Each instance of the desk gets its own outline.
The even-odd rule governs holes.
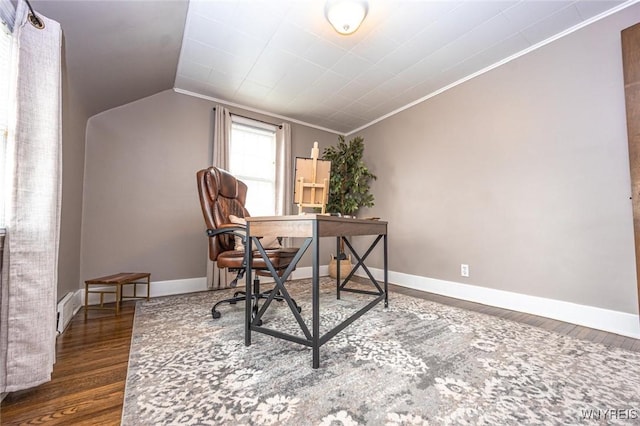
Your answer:
[[[387,225],[386,221],[378,221],[309,214],[307,215],[259,217],[247,217],[247,258],[248,271],[246,278],[245,346],[251,345],[251,333],[255,331],[304,345],[312,347],[312,365],[314,369],[319,367],[319,348],[334,336],[381,301],[388,305]],[[376,297],[365,306],[331,330],[320,336],[319,287],[319,240],[323,237],[335,237],[338,253],[341,240],[356,260],[353,270],[341,282],[339,268],[336,280],[336,296],[339,300],[341,291],[369,294]],[[310,331],[291,299],[284,284],[309,246],[312,251],[312,330]],[[271,264],[258,238],[269,235],[303,238],[305,239],[291,263],[282,276],[278,276],[275,269]],[[274,297],[278,292],[282,295],[304,334],[304,338],[285,333],[262,326],[261,318],[272,302]],[[257,250],[266,263],[269,270],[276,283],[274,290],[260,308],[252,296],[251,269],[253,250]],[[364,262],[380,240],[383,240],[384,282],[382,287],[370,272]],[[362,266],[376,290],[348,289],[347,285],[357,268]],[[363,256],[359,255],[345,237],[372,235],[376,237]]]

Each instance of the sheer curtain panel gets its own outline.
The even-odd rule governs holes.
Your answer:
[[[291,126],[287,123],[282,123],[281,127],[276,132],[276,215],[287,215],[291,214],[293,199],[293,170],[291,140]]]
[[[229,171],[229,160],[230,140],[232,121],[230,111],[226,108],[217,104],[214,110],[213,141],[211,165]],[[215,263],[208,260],[207,265],[207,278],[208,288],[217,289],[230,288],[222,276],[223,271],[218,268]]]
[[[291,126],[287,123],[282,123],[281,127],[276,131],[276,215],[290,215],[292,211],[293,195],[293,166],[291,142]],[[292,243],[291,238],[286,237],[281,240],[284,247],[291,247]]]
[[[55,356],[56,322],[56,298],[61,189],[61,30],[60,24],[37,13],[45,28],[37,29],[28,21],[28,8],[24,0],[19,0],[17,7],[13,32],[13,53],[17,71],[14,76],[7,148],[7,164],[6,237],[2,270],[0,313],[0,393],[30,388],[50,380]]]
[[[220,105],[216,105],[214,109],[213,149],[212,150],[212,165],[216,167],[221,168],[228,171],[229,165],[229,145],[232,122],[229,110]]]

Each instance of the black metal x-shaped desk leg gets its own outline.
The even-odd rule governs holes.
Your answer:
[[[387,269],[386,265],[387,259],[387,234],[379,235],[371,244],[362,257],[360,257],[347,238],[343,236],[336,237],[337,245],[337,250],[339,253],[342,240],[351,253],[356,258],[357,262],[347,276],[341,282],[340,265],[340,261],[337,262],[336,287],[337,299],[340,299],[340,292],[342,291],[365,294],[376,295],[385,295],[384,305],[388,308],[387,283]],[[376,246],[381,239],[383,239],[384,249],[384,261],[385,265],[384,270],[384,290],[381,288],[379,283],[370,271],[364,262]],[[346,288],[347,284],[353,276],[360,266],[363,268],[372,283],[374,284],[378,291],[371,291],[367,290]]]
[[[341,285],[338,278],[338,297],[340,290],[375,295],[376,297],[349,317],[320,337],[320,318],[319,259],[319,238],[318,221],[314,219],[312,237],[305,237],[304,242],[283,274],[279,275],[257,237],[247,238],[246,251],[246,263],[248,271],[246,279],[245,340],[245,346],[251,345],[251,332],[255,331],[304,345],[312,348],[312,368],[319,368],[319,348],[325,343],[372,308],[383,300],[388,307],[387,284],[387,234],[378,234],[376,239],[361,258],[345,238],[344,241],[357,260],[357,264]],[[284,284],[304,254],[311,245],[312,251],[312,330],[308,327],[299,312]],[[265,327],[261,323],[262,317],[278,293],[288,304],[305,337],[293,335]],[[275,282],[275,287],[261,307],[257,307],[257,298],[252,294],[251,277],[251,268],[253,257],[253,244],[260,254]],[[384,241],[384,290],[364,263],[366,259],[381,239]],[[355,270],[361,265],[378,291],[370,291],[344,288],[346,284],[353,275]]]
[[[306,238],[289,265],[283,274],[279,275],[269,258],[258,238],[254,237],[247,244],[247,264],[250,265],[253,259],[251,243],[255,244],[255,247],[260,254],[275,282],[275,287],[270,293],[266,300],[254,316],[255,308],[258,302],[256,297],[251,294],[250,274],[247,274],[246,294],[245,345],[251,345],[251,329],[285,339],[294,341],[305,344],[309,340],[313,338],[300,313],[284,284],[312,242],[313,238]],[[278,293],[286,302],[301,328],[307,340],[302,339],[283,333],[260,326],[262,317]]]

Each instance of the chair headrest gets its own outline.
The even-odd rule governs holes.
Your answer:
[[[217,176],[218,192],[221,196],[228,198],[233,199],[237,198],[239,194],[238,185],[238,180],[232,175],[225,171],[221,169],[214,168],[213,170],[217,172]]]

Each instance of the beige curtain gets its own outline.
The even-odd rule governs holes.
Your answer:
[[[276,131],[276,215],[287,215],[291,214],[293,199],[293,195],[292,191],[293,187],[293,175],[292,171],[293,167],[292,159],[291,138],[291,126],[287,123],[282,123],[281,128]]]
[[[232,122],[230,113],[228,109],[220,105],[216,105],[214,109],[213,140],[211,165],[225,170],[229,170],[229,143],[230,139]],[[208,260],[207,273],[207,279],[208,287],[214,289],[220,289],[229,288],[227,276],[227,271],[219,269],[214,262]]]
[[[7,159],[6,239],[3,259],[0,308],[0,392],[9,392],[33,387],[49,380],[55,360],[57,275],[61,190],[61,30],[59,23],[38,15],[45,23],[44,29],[37,29],[27,20],[28,8],[24,1],[20,0],[17,6],[14,29],[14,55],[18,69],[14,87],[13,119],[9,124]]]
[[[229,143],[231,132],[231,128],[232,122],[229,110],[220,105],[216,105],[214,112],[213,146],[212,153],[212,165],[228,171],[229,165]]]
[[[291,126],[287,123],[282,123],[281,127],[276,132],[276,215],[290,215],[292,211],[293,199],[293,164],[291,142]],[[283,246],[290,247],[292,243],[291,238],[283,238]]]

